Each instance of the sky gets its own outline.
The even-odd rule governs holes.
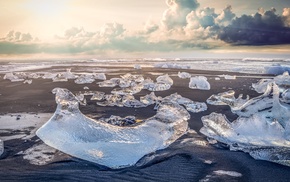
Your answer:
[[[92,57],[96,58],[139,57],[193,57],[200,56],[209,57],[233,55],[243,56],[264,54],[277,56],[289,56],[290,44],[290,0],[258,0],[254,1],[246,0],[150,0],[143,1],[131,0],[16,0],[8,1],[0,0],[0,57],[4,58],[11,57]]]

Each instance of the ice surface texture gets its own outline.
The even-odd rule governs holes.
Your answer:
[[[137,125],[126,127],[118,126],[95,120],[87,117],[80,112],[78,100],[70,91],[66,89],[57,88],[52,91],[56,94],[57,109],[51,119],[36,132],[37,136],[47,144],[57,149],[76,157],[113,168],[118,168],[133,165],[141,158],[145,155],[168,146],[187,131],[188,125],[187,120],[191,117],[183,107],[176,103],[168,102],[164,102],[159,105],[156,115]]]
[[[234,96],[234,91],[227,92],[212,96],[208,99],[208,103],[220,105],[222,104],[226,104],[230,106],[232,111],[239,116],[234,122],[229,122],[225,115],[215,113],[211,113],[210,115],[202,117],[203,127],[200,131],[208,137],[229,145],[232,150],[241,150],[250,153],[254,158],[258,159],[267,160],[290,166],[290,156],[286,151],[290,151],[290,106],[282,102],[280,98],[280,89],[276,83],[272,82],[267,85],[265,93],[260,96],[251,99],[242,100],[240,96],[237,100]]]

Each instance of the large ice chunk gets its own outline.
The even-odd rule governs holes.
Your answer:
[[[197,76],[195,77],[191,77],[190,80],[189,84],[189,88],[194,89],[206,90],[210,90],[210,86],[209,82],[208,82],[206,77],[202,76]]]
[[[285,155],[285,151],[290,151],[290,106],[280,101],[284,101],[280,97],[280,89],[273,81],[267,85],[267,89],[263,95],[253,98],[243,103],[238,101],[232,96],[234,94],[219,94],[216,102],[227,104],[231,107],[232,112],[236,113],[239,117],[235,121],[231,122],[224,115],[215,113],[202,117],[203,127],[200,131],[210,138],[229,145],[232,150],[241,150],[250,153],[254,158],[266,160],[279,163],[281,164],[290,165],[290,155]],[[230,96],[223,98],[223,95]],[[270,151],[266,148],[272,149]]]
[[[79,158],[104,165],[113,168],[118,168],[133,165],[142,157],[147,154],[166,147],[173,142],[187,131],[188,127],[187,121],[190,116],[184,108],[176,103],[166,102],[161,103],[155,116],[146,119],[138,125],[127,127],[116,126],[89,118],[82,114],[78,107],[78,101],[74,95],[67,89],[56,88],[52,92],[56,94],[57,109],[51,119],[36,132],[37,136],[47,144],[66,153]]]

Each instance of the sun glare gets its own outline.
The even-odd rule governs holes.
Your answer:
[[[66,4],[67,0],[31,0],[27,2],[26,7],[29,11],[37,15],[38,16],[56,16],[63,12],[66,8]]]

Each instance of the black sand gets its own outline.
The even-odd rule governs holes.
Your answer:
[[[32,165],[28,161],[23,159],[21,155],[17,155],[18,151],[23,151],[37,143],[42,143],[36,136],[30,140],[25,141],[17,139],[5,142],[5,151],[0,160],[0,181],[110,181],[197,181],[209,179],[207,181],[290,181],[290,168],[265,161],[259,161],[252,158],[247,154],[242,152],[234,152],[222,147],[216,147],[209,145],[205,147],[186,143],[183,146],[176,142],[166,149],[147,156],[157,155],[154,159],[142,166],[134,166],[116,170],[108,169],[107,167],[74,158],[60,152],[57,153],[54,162],[43,166]],[[92,90],[104,91],[109,94],[112,88],[99,88],[96,83],[79,85],[70,80],[67,82],[53,82],[50,80],[38,79],[34,79],[31,85],[16,82],[12,83],[8,80],[4,80],[0,77],[0,114],[13,113],[53,113],[56,107],[54,96],[51,92],[53,88],[58,87],[67,88],[73,92],[84,91],[82,87],[87,86]],[[193,90],[188,88],[189,79],[181,79],[176,76],[171,76],[174,81],[174,85],[170,90],[161,92],[155,92],[156,95],[166,96],[176,92],[181,95],[196,101],[204,102],[209,96],[232,89],[236,91],[237,96],[241,93],[248,95],[252,97],[259,95],[249,87],[258,80],[257,75],[230,73],[226,74],[238,75],[236,80],[226,80],[223,78],[216,80],[214,78],[225,73],[194,70],[163,69],[151,68],[145,68],[141,70],[130,69],[126,68],[125,70],[116,72],[117,75],[107,75],[107,79],[129,72],[133,74],[140,74],[153,79],[157,77],[150,74],[147,72],[176,74],[180,71],[185,71],[193,74],[206,76],[211,85],[211,89],[207,91]],[[99,117],[108,117],[112,114],[122,116],[134,115],[138,118],[147,118],[155,114],[153,106],[139,109],[131,108],[107,107],[101,107],[90,101],[87,106],[81,106],[81,111],[88,116],[99,114]],[[208,105],[208,110],[197,114],[192,114],[189,123],[190,128],[198,132],[202,126],[200,117],[215,112],[226,114],[231,121],[237,117],[231,113],[229,107],[225,106],[216,106]],[[221,176],[215,175],[213,172],[218,170],[235,171],[242,174],[242,177]],[[143,91],[135,95],[136,99],[151,92]],[[201,133],[196,136],[205,141],[205,138]],[[205,160],[211,160],[212,164],[205,163]],[[190,134],[181,138],[188,138]],[[142,164],[143,159],[137,164]]]

